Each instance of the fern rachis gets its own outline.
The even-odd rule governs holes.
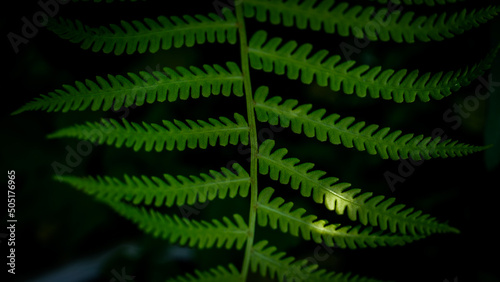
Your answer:
[[[379,281],[374,279],[327,271],[276,251],[277,247],[269,246],[264,229],[275,229],[302,240],[343,249],[371,248],[406,245],[436,233],[459,233],[457,229],[423,212],[399,203],[396,199],[361,190],[330,176],[334,171],[314,170],[315,164],[286,156],[289,150],[279,145],[279,141],[259,140],[258,130],[261,126],[278,125],[294,133],[333,145],[341,145],[385,159],[397,160],[410,158],[414,160],[463,156],[484,150],[487,146],[474,146],[454,141],[409,134],[331,113],[330,107],[321,108],[315,104],[303,104],[280,88],[263,86],[250,74],[263,70],[268,76],[285,75],[288,80],[300,79],[303,84],[315,84],[330,91],[356,95],[356,99],[382,98],[397,103],[428,102],[445,98],[465,87],[491,67],[499,47],[494,47],[483,60],[472,66],[448,72],[422,72],[358,65],[353,61],[342,62],[339,55],[329,56],[325,49],[311,54],[312,44],[300,44],[293,40],[283,44],[281,38],[267,36],[266,30],[250,34],[252,20],[298,29],[310,29],[332,35],[351,36],[395,44],[447,40],[494,19],[500,8],[492,6],[475,10],[417,16],[414,12],[395,13],[380,32],[371,35],[364,26],[377,15],[388,12],[373,6],[387,1],[374,1],[364,6],[333,1],[243,0],[234,10],[224,9],[221,17],[214,14],[178,17],[174,16],[112,24],[106,27],[89,27],[77,21],[59,19],[51,22],[49,28],[59,36],[92,51],[120,55],[167,52],[172,48],[196,47],[205,44],[226,44],[239,51],[241,61],[190,67],[164,68],[161,72],[100,76],[70,85],[41,96],[19,108],[14,114],[37,110],[52,112],[115,110],[133,105],[147,107],[151,104],[206,101],[219,94],[221,99],[232,97],[246,107],[246,113],[234,106],[233,119],[226,115],[201,119],[165,120],[139,123],[127,120],[104,119],[100,122],[87,122],[55,130],[48,138],[74,138],[112,146],[123,150],[144,151],[149,154],[207,150],[216,147],[250,146],[249,162],[187,176],[170,174],[167,170],[163,175],[122,176],[106,175],[82,177],[67,175],[57,178],[97,199],[134,223],[147,234],[194,248],[220,248],[233,249],[243,254],[242,260],[230,264],[171,278],[175,281],[246,281],[254,273],[283,281]],[[246,201],[248,214],[224,210],[233,214],[210,220],[186,218],[167,212],[170,208],[199,203],[233,201]],[[455,1],[405,1],[407,5],[451,6]],[[300,202],[289,201],[294,190],[311,205],[303,209]],[[273,183],[281,188],[265,187],[262,183]]]

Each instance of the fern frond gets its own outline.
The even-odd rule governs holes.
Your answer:
[[[350,5],[346,2],[336,2],[332,0],[321,1],[311,0],[300,1],[294,0],[244,0],[244,16],[255,18],[260,22],[268,21],[273,24],[282,24],[287,27],[294,26],[300,29],[322,30],[327,33],[337,33],[342,36],[354,36],[358,38],[366,38],[371,41],[377,40],[413,43],[417,40],[426,42],[433,40],[440,41],[446,38],[451,38],[496,17],[500,10],[500,6],[494,6],[470,11],[464,10],[449,14],[443,13],[417,17],[414,12],[397,12],[390,13],[388,9],[384,8],[376,10],[373,6],[365,7],[357,5]]]
[[[63,89],[56,90],[33,100],[14,112],[13,115],[26,111],[43,110],[50,112],[84,110],[89,107],[94,111],[101,109],[106,111],[112,108],[116,110],[133,105],[142,106],[145,102],[150,103],[167,101],[172,102],[179,99],[184,100],[191,98],[207,97],[220,94],[228,96],[232,93],[239,97],[243,96],[243,77],[237,64],[228,61],[226,69],[218,65],[204,65],[202,69],[195,67],[185,68],[179,66],[176,70],[169,68],[164,68],[162,72],[156,71],[152,73],[140,72],[139,75],[128,73],[128,78],[120,75],[116,76],[109,75],[107,80],[99,76],[96,77],[96,82],[87,79],[84,83],[77,81],[74,86],[63,85]]]
[[[117,178],[105,176],[103,177],[87,177],[63,176],[57,177],[61,181],[67,183],[88,194],[100,199],[109,199],[115,201],[119,201],[125,199],[132,202],[137,205],[142,203],[148,205],[153,204],[158,207],[165,205],[169,207],[175,204],[179,206],[186,204],[191,205],[197,201],[201,203],[215,199],[217,197],[221,199],[228,197],[233,198],[237,196],[245,197],[249,194],[250,178],[247,172],[239,164],[235,163],[233,167],[234,172],[226,168],[221,168],[221,172],[211,170],[208,174],[203,173],[198,176],[192,175],[188,177],[180,176],[175,177],[164,173],[163,178],[142,176],[138,177],[125,175],[123,181]]]
[[[234,44],[237,40],[237,32],[236,19],[229,9],[223,9],[224,20],[216,14],[211,13],[206,16],[200,15],[179,17],[173,16],[169,18],[161,16],[155,20],[147,18],[142,21],[133,21],[129,23],[125,21],[121,21],[120,25],[112,24],[108,27],[90,27],[79,22],[65,19],[52,20],[47,27],[61,38],[66,39],[73,43],[81,43],[81,49],[90,49],[95,52],[113,53],[119,55],[125,52],[128,54],[149,52],[154,53],[161,49],[166,50],[185,46],[190,47],[196,44],[212,43],[217,42]]]
[[[271,200],[274,190],[268,187],[261,191],[258,198],[257,215],[257,221],[260,226],[269,226],[274,229],[279,229],[285,233],[289,233],[294,236],[301,237],[306,240],[312,240],[317,243],[323,243],[328,246],[333,246],[353,249],[371,247],[386,246],[403,245],[421,237],[418,236],[410,236],[395,234],[385,234],[381,231],[373,232],[371,227],[362,227],[360,224],[354,227],[337,224],[330,224],[325,220],[317,220],[317,216],[313,215],[304,216],[306,210],[301,208],[291,211],[293,204],[292,202],[285,202],[284,198],[278,197]]]
[[[339,178],[331,177],[324,177],[326,172],[318,170],[312,170],[315,164],[309,163],[302,163],[296,158],[285,158],[288,151],[283,148],[273,151],[275,141],[267,140],[259,147],[259,173],[270,176],[272,180],[278,180],[283,184],[289,184],[293,190],[300,190],[302,197],[312,197],[316,203],[324,204],[327,209],[334,211],[340,215],[347,213],[349,219],[354,221],[358,220],[364,225],[378,226],[383,230],[389,230],[394,233],[428,235],[432,233],[453,232],[458,232],[458,230],[444,223],[439,223],[435,218],[431,218],[428,214],[422,214],[422,211],[416,211],[412,208],[407,208],[402,204],[394,204],[395,198],[386,198],[380,195],[375,196],[370,192],[362,193],[360,189],[352,188],[350,183],[339,182]]]
[[[240,281],[241,275],[238,270],[233,264],[228,264],[230,265],[226,268],[222,266],[217,266],[217,268],[212,268],[207,271],[203,271],[195,270],[195,276],[191,274],[187,274],[183,276],[178,276],[172,279],[168,279],[167,282],[209,282],[232,281]]]
[[[382,281],[347,273],[343,273],[327,272],[323,269],[318,269],[318,265],[312,264],[307,260],[296,260],[292,257],[287,257],[285,252],[280,252],[276,253],[277,248],[273,246],[267,246],[268,242],[264,240],[254,244],[251,255],[251,268],[252,272],[258,272],[264,277],[271,277],[273,280],[277,275],[278,281],[286,281],[290,282],[295,281],[337,282],[380,282]]]
[[[234,115],[236,123],[227,118],[223,117],[216,119],[211,118],[208,122],[200,120],[196,122],[191,120],[182,121],[174,120],[174,122],[168,121],[163,121],[163,125],[153,123],[149,124],[143,121],[142,125],[133,122],[130,123],[123,119],[123,125],[113,119],[105,120],[98,122],[76,125],[61,129],[48,136],[48,138],[54,138],[71,137],[83,140],[87,140],[99,144],[115,145],[118,149],[123,145],[128,148],[133,147],[134,151],[138,151],[142,148],[148,152],[154,150],[158,152],[165,150],[181,150],[199,148],[205,149],[209,146],[225,146],[229,144],[235,145],[241,143],[247,145],[249,133],[248,125],[244,117],[236,113]]]
[[[393,100],[397,102],[414,102],[416,97],[425,102],[429,101],[431,97],[435,99],[441,99],[464,86],[466,86],[491,67],[500,45],[496,46],[480,63],[474,65],[470,68],[460,69],[456,71],[440,72],[432,74],[428,71],[420,76],[418,70],[409,71],[405,69],[398,70],[388,69],[384,70],[379,66],[372,68],[366,65],[355,66],[356,61],[347,61],[340,63],[341,59],[340,55],[328,56],[328,51],[322,49],[311,56],[312,44],[304,44],[299,47],[296,41],[290,41],[281,45],[282,39],[277,37],[267,40],[267,32],[258,30],[252,37],[249,44],[249,57],[252,68],[282,75],[286,74],[289,79],[299,79],[306,84],[311,84],[314,80],[321,86],[329,86],[331,90],[336,91],[342,90],[345,94],[355,94],[360,97],[365,97],[369,94],[370,98],[382,98],[388,100]]]
[[[255,94],[255,103],[256,115],[259,121],[291,128],[293,132],[299,134],[303,133],[308,137],[314,137],[320,141],[328,141],[336,145],[341,144],[348,148],[354,148],[360,151],[366,151],[372,155],[378,155],[384,159],[390,158],[394,160],[411,158],[415,160],[462,156],[481,151],[487,148],[483,146],[474,146],[449,139],[442,142],[440,137],[434,138],[411,134],[402,135],[400,130],[389,133],[391,129],[387,127],[379,129],[378,125],[367,125],[362,121],[355,123],[353,117],[340,118],[339,114],[332,114],[325,117],[326,109],[319,109],[311,112],[312,104],[298,105],[298,100],[289,99],[282,102],[282,97],[276,96],[266,100],[268,92],[268,87],[259,87]]]
[[[242,248],[248,236],[248,227],[243,218],[237,214],[233,215],[235,223],[230,219],[225,216],[221,222],[215,219],[211,222],[192,220],[185,218],[181,218],[176,215],[172,216],[160,213],[152,209],[147,210],[143,207],[136,207],[125,203],[108,200],[104,202],[114,209],[118,213],[138,225],[138,227],[146,233],[156,237],[167,239],[172,243],[176,243],[192,247],[203,248],[217,247],[218,248],[224,247],[228,249],[234,246],[238,249]]]

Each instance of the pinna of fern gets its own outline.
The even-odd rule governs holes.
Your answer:
[[[123,125],[113,119],[105,120],[99,123],[88,123],[84,125],[77,125],[62,129],[48,136],[50,138],[72,137],[81,139],[85,139],[100,144],[114,145],[118,148],[122,146],[131,147],[136,151],[142,148],[146,151],[152,151],[153,149],[157,152],[176,149],[179,150],[199,148],[205,149],[209,146],[225,146],[229,144],[235,145],[240,143],[244,144],[248,144],[248,125],[243,116],[235,113],[236,123],[225,117],[217,119],[210,118],[208,122],[200,120],[196,121],[188,120],[184,122],[176,120],[172,121],[163,121],[163,125],[144,123],[141,125],[123,120]]]
[[[136,205],[142,204],[151,205],[158,207],[165,206],[169,207],[174,205],[181,206],[185,204],[192,205],[197,202],[202,203],[213,200],[217,198],[223,199],[228,197],[233,198],[237,196],[245,197],[249,194],[250,181],[250,177],[244,168],[237,163],[234,163],[231,170],[222,167],[220,171],[211,170],[207,173],[202,173],[198,176],[173,176],[165,173],[161,178],[143,176],[139,177],[124,175],[123,180],[111,177],[89,177],[61,176],[58,179],[84,191],[87,195],[92,195],[101,200],[108,200],[117,201],[126,200]]]
[[[236,43],[236,20],[229,10],[225,9],[223,13],[224,19],[213,13],[207,16],[199,15],[180,18],[175,16],[169,18],[161,16],[156,20],[147,18],[142,21],[133,21],[129,23],[123,20],[120,25],[113,24],[107,27],[92,28],[83,24],[79,21],[60,19],[50,21],[48,28],[61,37],[75,43],[81,43],[82,49],[90,49],[95,52],[113,53],[117,55],[125,53],[129,54],[150,52],[154,53],[160,50],[167,50],[171,48],[189,47],[197,44],[212,43],[216,42],[221,43],[228,42],[232,44]]]
[[[451,14],[443,13],[435,13],[429,16],[415,16],[415,13],[384,8],[378,9],[373,6],[350,5],[350,3],[332,0],[319,1],[315,0],[298,1],[294,0],[244,0],[243,3],[245,16],[256,19],[262,22],[269,22],[273,24],[281,24],[287,27],[295,27],[299,29],[310,29],[316,31],[322,30],[326,33],[333,33],[343,36],[353,36],[359,38],[366,38],[371,41],[391,41],[399,43],[413,43],[417,41],[427,42],[433,40],[440,41],[448,38],[452,38],[494,18],[500,12],[500,6],[491,5],[485,8],[469,11],[465,9]],[[409,0],[404,3],[418,3],[423,1],[413,1]],[[427,0],[426,3],[433,4],[432,0]],[[379,22],[374,29],[374,22]]]
[[[380,156],[384,159],[390,158],[394,160],[411,158],[417,160],[440,157],[444,158],[448,157],[461,156],[484,150],[488,146],[474,146],[449,139],[443,142],[439,137],[433,139],[422,135],[404,134],[399,130],[391,132],[389,127],[379,129],[378,125],[366,125],[365,121],[355,122],[353,117],[340,118],[339,114],[331,114],[325,117],[326,110],[322,108],[311,112],[312,104],[298,105],[298,100],[289,99],[282,102],[282,98],[277,96],[266,99],[270,89],[266,87],[261,87],[256,90],[255,97],[257,119],[262,122],[268,122],[273,125],[278,125],[286,128],[290,127],[294,133],[301,134],[323,141],[328,141],[333,144],[341,144],[348,148],[354,148],[360,151],[366,151],[370,154]]]
[[[228,96],[232,94],[238,96],[243,96],[243,78],[239,68],[234,62],[227,62],[227,69],[219,65],[204,65],[203,69],[195,67],[186,68],[180,67],[173,69],[167,67],[163,68],[162,72],[156,71],[152,73],[142,72],[138,74],[128,73],[128,78],[121,75],[108,75],[106,79],[97,75],[95,81],[86,79],[84,83],[77,81],[74,86],[68,85],[63,85],[63,89],[58,89],[40,97],[28,103],[12,114],[17,114],[25,111],[40,110],[45,110],[49,112],[84,110],[89,108],[94,111],[101,109],[106,111],[112,108],[117,111],[122,107],[139,106],[149,103],[168,101],[173,102],[179,99],[184,100],[191,98],[209,97],[213,95],[219,95]]]
[[[483,60],[475,65],[454,71],[419,74],[419,70],[409,71],[405,69],[398,70],[390,69],[383,70],[380,66],[372,67],[365,65],[355,66],[356,62],[352,60],[343,62],[340,55],[328,56],[329,52],[325,50],[321,50],[311,55],[312,45],[308,44],[299,45],[294,40],[281,44],[282,38],[272,38],[268,40],[266,31],[259,30],[253,35],[249,43],[249,57],[252,68],[287,76],[290,79],[295,80],[299,78],[304,84],[310,84],[314,81],[321,86],[327,86],[334,91],[341,91],[346,94],[354,94],[360,97],[382,98],[386,100],[393,100],[397,102],[414,102],[417,97],[422,101],[427,102],[432,98],[438,100],[447,96],[463,87],[468,85],[475,79],[489,69],[500,48],[500,44],[493,48]]]

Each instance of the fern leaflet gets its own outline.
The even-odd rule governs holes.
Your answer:
[[[354,227],[337,224],[330,224],[325,220],[317,220],[317,216],[313,215],[303,216],[306,210],[302,208],[291,211],[294,204],[290,202],[286,203],[284,199],[280,197],[275,198],[271,200],[274,190],[268,187],[261,191],[258,198],[257,215],[257,221],[260,226],[269,226],[274,229],[279,229],[285,233],[289,233],[295,236],[301,237],[307,240],[312,240],[317,243],[324,243],[328,246],[333,246],[353,249],[370,247],[402,245],[420,237],[390,234],[383,234],[382,231],[373,232],[371,227],[364,228],[359,225]]]
[[[175,177],[164,173],[163,178],[142,176],[138,177],[125,175],[123,180],[107,176],[103,177],[90,177],[60,176],[58,179],[100,199],[109,199],[115,201],[119,201],[123,199],[130,201],[135,205],[143,203],[147,205],[153,204],[158,207],[165,205],[169,207],[173,205],[181,206],[185,204],[192,205],[197,201],[201,203],[215,199],[217,197],[221,199],[228,197],[233,198],[238,195],[245,198],[248,195],[250,183],[250,178],[247,172],[239,164],[235,163],[233,167],[234,172],[226,168],[222,168],[220,172],[211,170],[209,174],[203,173],[198,176],[188,176],[190,177],[179,176]]]
[[[147,151],[181,150],[242,144],[249,146],[249,171],[236,163],[231,167],[188,176],[128,176],[118,178],[109,176],[81,177],[66,175],[56,178],[102,201],[150,235],[183,245],[200,248],[234,248],[245,251],[240,270],[232,264],[176,277],[174,281],[247,281],[250,270],[283,281],[377,282],[377,280],[319,269],[307,260],[296,260],[263,241],[255,243],[258,226],[267,227],[327,246],[351,249],[386,246],[404,245],[432,234],[460,231],[420,211],[395,203],[395,199],[363,191],[315,169],[315,165],[286,157],[288,149],[274,149],[274,141],[268,140],[259,145],[256,120],[289,128],[295,133],[377,155],[384,159],[424,159],[463,156],[486,148],[421,135],[407,134],[374,124],[368,125],[351,117],[342,118],[323,109],[314,110],[311,104],[300,105],[296,99],[284,100],[279,96],[268,98],[268,87],[259,87],[254,94],[250,68],[270,72],[309,84],[313,83],[349,94],[401,102],[428,101],[445,97],[467,85],[490,68],[499,49],[500,43],[480,63],[453,71],[433,73],[416,70],[383,69],[379,66],[357,65],[355,61],[341,62],[341,57],[322,50],[314,53],[312,44],[299,45],[295,40],[283,43],[281,38],[268,39],[266,31],[258,31],[248,41],[245,17],[273,24],[361,38],[367,41],[393,41],[399,43],[439,41],[454,37],[486,23],[499,15],[500,6],[494,5],[474,10],[454,9],[449,4],[464,0],[371,0],[372,6],[332,0],[244,0],[234,4],[235,15],[227,8],[231,6],[216,0],[212,4],[217,10],[223,5],[222,14],[150,18],[91,28],[78,20],[50,19],[48,28],[60,37],[91,51],[117,55],[143,53],[213,43],[239,44],[241,64],[227,62],[227,67],[216,66],[166,68],[162,71],[131,73],[75,82],[36,98],[13,113],[36,110],[55,112],[119,109],[159,102],[195,99],[217,95],[245,97],[246,117],[236,112],[233,119],[222,117],[205,120],[165,120],[160,123],[137,123],[124,120],[105,119],[64,128],[50,134],[48,138],[72,137],[92,142]],[[170,207],[188,205],[236,196],[249,197],[247,221],[239,213],[220,219],[198,220],[160,212]],[[298,191],[302,196],[326,207],[329,216],[336,218],[346,217],[360,225],[332,224],[280,197],[273,197],[274,190],[269,187],[262,190],[258,173]],[[422,16],[397,8],[399,4],[436,6],[449,5]],[[73,2],[134,2],[138,0],[73,0]],[[24,41],[8,36],[15,50]],[[387,4],[387,8],[375,8],[381,4]]]
[[[206,16],[200,15],[179,17],[175,16],[169,18],[161,16],[154,20],[147,18],[142,21],[133,21],[129,23],[121,20],[121,25],[111,24],[109,28],[104,26],[92,28],[83,24],[79,21],[66,20],[61,18],[49,22],[48,28],[62,38],[74,43],[81,43],[81,48],[90,49],[95,52],[113,53],[119,55],[125,52],[128,54],[149,52],[154,53],[161,49],[167,50],[173,47],[178,48],[185,46],[190,47],[196,44],[212,43],[216,42],[221,43],[228,42],[232,44],[236,43],[237,37],[237,29],[235,16],[227,9],[223,9],[224,19],[213,13]]]
[[[313,47],[309,44],[305,44],[298,47],[296,41],[290,41],[280,46],[282,38],[273,38],[267,41],[267,33],[263,31],[257,31],[250,41],[249,55],[251,66],[255,69],[271,72],[281,75],[286,74],[289,79],[296,79],[300,78],[303,83],[309,84],[315,81],[321,86],[329,86],[331,90],[336,91],[342,90],[345,94],[355,94],[360,97],[366,97],[368,93],[372,98],[382,98],[388,100],[393,100],[397,102],[414,102],[416,97],[425,102],[429,101],[431,97],[435,99],[441,99],[464,86],[468,85],[490,67],[500,47],[500,44],[490,52],[484,60],[470,68],[460,69],[456,71],[440,72],[433,74],[428,72],[419,76],[419,70],[409,72],[405,69],[396,71],[392,69],[383,70],[380,66],[371,68],[366,65],[354,67],[356,61],[347,61],[340,64],[341,56],[337,55],[328,57],[328,51],[322,50],[310,56],[309,55]]]
[[[316,203],[324,204],[328,210],[332,210],[341,215],[347,212],[348,217],[354,221],[358,220],[365,225],[379,226],[383,230],[389,230],[394,233],[398,232],[405,234],[409,233],[415,235],[428,235],[432,233],[451,232],[458,232],[458,230],[445,224],[437,222],[435,218],[430,218],[429,214],[424,214],[420,211],[416,211],[412,208],[406,208],[403,204],[393,205],[396,199],[392,198],[387,199],[383,196],[373,196],[372,192],[361,193],[361,189],[351,188],[351,184],[340,182],[338,178],[330,177],[324,178],[325,172],[317,170],[310,171],[315,165],[311,163],[303,163],[299,164],[299,160],[295,158],[284,158],[288,151],[283,148],[272,152],[275,141],[267,140],[260,146],[259,155],[259,172],[264,175],[269,175],[271,179],[278,180],[283,184],[289,184],[295,190],[300,189],[301,195],[305,197],[312,197]]]
[[[268,89],[264,87],[260,87],[255,93],[256,111],[258,120],[262,122],[268,122],[273,125],[279,125],[283,127],[291,127],[293,132],[299,134],[303,133],[309,137],[315,137],[320,141],[328,141],[334,144],[341,144],[348,148],[355,148],[360,151],[366,151],[373,155],[378,154],[384,159],[390,158],[394,160],[411,158],[417,160],[441,157],[445,158],[466,155],[483,150],[487,147],[469,145],[448,139],[442,142],[440,137],[434,138],[411,134],[402,135],[400,130],[389,133],[391,129],[387,127],[380,129],[378,125],[367,125],[362,121],[354,123],[355,119],[351,117],[341,118],[336,114],[332,114],[325,117],[326,109],[321,109],[310,112],[312,105],[308,104],[297,106],[297,100],[289,99],[281,103],[281,97],[276,96],[266,100]]]
[[[40,110],[51,112],[75,110],[84,110],[90,107],[94,111],[101,109],[105,111],[111,108],[115,110],[133,105],[142,106],[145,102],[150,103],[167,101],[172,102],[178,99],[185,100],[192,98],[206,97],[221,94],[228,97],[232,92],[237,96],[243,96],[243,78],[239,68],[234,62],[227,62],[228,70],[218,65],[210,66],[205,64],[202,70],[193,66],[189,70],[183,67],[179,67],[175,70],[165,67],[162,72],[156,71],[152,73],[142,72],[138,74],[128,73],[129,78],[120,75],[116,76],[108,75],[108,80],[98,76],[95,82],[88,80],[84,83],[77,81],[75,87],[68,85],[63,86],[64,90],[58,89],[28,103],[12,114],[17,114],[25,111]]]
[[[319,2],[315,0],[298,1],[294,0],[244,0],[245,17],[253,17],[262,22],[268,21],[273,24],[282,24],[287,27],[294,26],[300,29],[309,28],[316,31],[321,30],[327,33],[337,33],[341,36],[354,36],[358,38],[366,38],[371,41],[387,41],[391,40],[399,43],[403,42],[412,43],[418,40],[426,42],[433,40],[440,41],[462,33],[490,20],[496,16],[500,10],[500,6],[491,6],[469,12],[465,9],[448,15],[444,13],[427,16],[415,16],[414,12],[406,12],[406,13],[390,11],[386,8],[376,10],[374,6],[364,7],[357,5],[351,6],[346,2],[337,3],[333,0],[328,0]]]
[[[248,227],[243,218],[237,214],[233,215],[235,223],[225,216],[223,219],[223,223],[215,219],[211,222],[203,221],[190,220],[186,218],[181,218],[176,215],[171,216],[166,214],[162,214],[152,209],[147,210],[143,207],[139,208],[125,203],[114,201],[105,201],[105,203],[112,207],[116,212],[135,223],[146,233],[151,234],[155,237],[168,238],[170,242],[200,248],[209,248],[215,246],[218,248],[224,247],[228,249],[234,246],[239,250],[243,247],[248,235]]]
[[[318,269],[318,265],[314,264],[309,265],[309,260],[296,260],[292,257],[287,257],[285,253],[283,252],[276,253],[277,248],[273,246],[267,246],[268,242],[264,240],[254,244],[251,257],[251,267],[253,272],[258,272],[264,277],[269,276],[274,279],[277,276],[279,282],[288,281],[314,281],[321,282],[325,281],[334,282],[379,282],[381,281],[348,273],[343,273],[327,272],[323,269]]]
[[[224,146],[230,144],[235,145],[240,143],[248,144],[248,125],[244,117],[236,113],[234,114],[236,123],[227,118],[223,117],[216,119],[210,118],[209,122],[198,120],[197,122],[190,120],[183,122],[177,120],[172,121],[163,121],[163,125],[159,125],[154,123],[150,124],[143,122],[142,126],[134,122],[130,123],[123,119],[123,125],[113,119],[105,120],[93,123],[88,122],[83,125],[77,125],[61,129],[48,136],[50,138],[72,137],[93,142],[100,144],[114,145],[119,149],[123,144],[127,147],[133,147],[134,151],[138,151],[142,148],[148,152],[154,150],[158,152],[165,150],[181,150],[199,148],[206,149],[208,145],[213,146],[219,145]]]

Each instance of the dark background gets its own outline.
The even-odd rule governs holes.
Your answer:
[[[245,113],[244,99],[220,97],[147,105],[118,112],[90,111],[63,113],[27,112],[11,117],[11,113],[33,98],[68,84],[110,74],[157,70],[168,67],[239,62],[239,45],[213,44],[160,51],[154,54],[115,55],[91,52],[59,38],[44,27],[15,53],[6,37],[9,32],[20,34],[23,17],[30,18],[41,9],[37,2],[18,2],[6,4],[0,22],[2,30],[3,97],[1,158],[3,171],[16,170],[16,275],[2,281],[116,281],[125,273],[135,277],[134,281],[160,281],[197,269],[203,270],[232,262],[240,268],[242,251],[220,249],[190,250],[144,234],[134,225],[90,197],[54,179],[53,162],[65,163],[69,148],[76,148],[78,141],[70,139],[49,140],[45,136],[59,128],[105,117],[118,119],[126,114],[129,121],[159,122],[164,119],[205,119],[222,116],[232,117],[233,112]],[[444,100],[405,104],[336,93],[315,84],[307,85],[272,74],[252,70],[253,89],[263,84],[269,86],[272,95],[298,99],[302,103],[311,103],[328,111],[389,127],[428,136],[440,128],[449,138],[476,145],[495,144],[490,150],[461,158],[433,159],[415,167],[410,176],[392,192],[383,176],[386,171],[397,173],[401,162],[385,160],[341,146],[335,146],[294,134],[288,129],[271,134],[278,147],[289,147],[289,156],[316,163],[316,168],[364,190],[397,198],[398,202],[420,209],[461,230],[460,234],[438,234],[405,246],[357,250],[337,249],[319,264],[328,270],[355,273],[385,280],[404,281],[499,281],[498,266],[497,202],[500,118],[499,87],[469,115],[458,128],[443,119],[443,114],[455,104],[461,105],[481,83],[477,80]],[[497,19],[454,38],[440,42],[405,44],[373,41],[350,57],[360,63],[397,69],[404,68],[435,72],[453,70],[479,62],[499,40],[499,23]],[[247,155],[238,153],[238,146],[178,152],[135,152],[131,149],[97,145],[70,174],[75,175],[109,175],[119,177],[126,173],[130,175],[194,175],[225,166],[234,159],[248,168]],[[216,11],[211,1],[197,2],[175,2],[150,1],[142,3],[73,3],[60,6],[57,16],[80,20],[92,26],[160,16],[205,14]],[[261,23],[247,18],[249,36],[258,29],[267,29],[270,35],[314,44],[315,50],[328,49],[333,54],[342,54],[341,46],[355,46],[352,38]],[[212,200],[208,205],[198,205],[195,209],[173,208],[169,210],[178,214],[187,213],[193,219],[209,219],[237,213],[247,216],[247,199]],[[297,258],[309,258],[317,245],[268,228],[257,228],[257,240],[265,239]],[[260,187],[272,185],[281,195],[316,214],[324,210],[295,191],[261,176]],[[426,8],[405,6],[405,10],[414,10],[423,14],[442,11],[443,7]],[[7,241],[1,238],[2,274],[6,273]],[[450,6],[457,9],[465,7],[484,7],[488,1],[474,1]],[[490,72],[494,81],[500,81],[498,58]],[[331,222],[350,222],[343,217],[322,214]],[[266,133],[267,124],[259,124],[260,132]],[[258,274],[251,279],[260,280]]]

